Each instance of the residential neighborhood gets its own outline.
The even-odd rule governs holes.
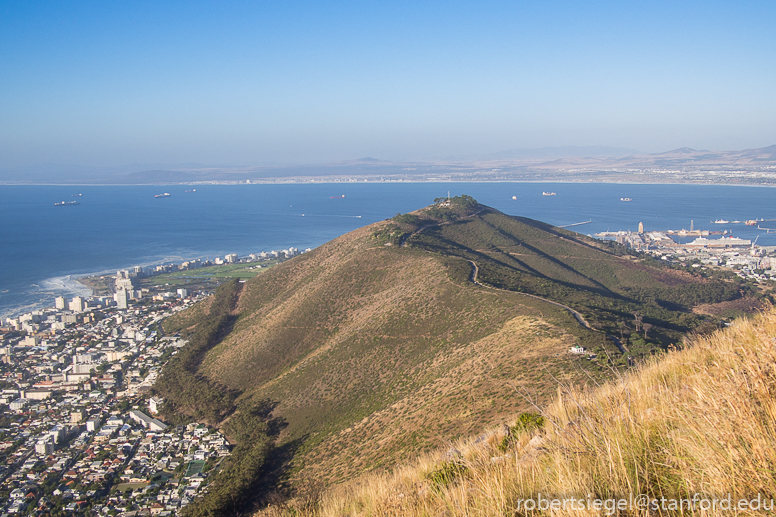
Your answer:
[[[109,297],[57,299],[55,308],[34,311],[2,322],[0,334],[0,515],[175,515],[207,490],[208,480],[230,450],[229,442],[218,430],[194,423],[178,426],[167,425],[156,417],[163,400],[152,396],[152,386],[163,364],[186,343],[177,336],[162,336],[160,321],[204,298],[208,293],[190,293],[184,289],[158,297],[122,296],[119,303]],[[130,274],[117,273],[117,292],[131,289]]]

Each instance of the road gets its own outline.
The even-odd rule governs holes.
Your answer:
[[[490,289],[499,290],[533,298],[561,308],[569,312],[577,321],[583,327],[597,332],[601,332],[591,326],[584,318],[582,314],[570,307],[554,301],[531,294],[506,290],[483,284],[478,281],[478,267],[474,261],[468,261],[472,268],[472,272],[469,280],[476,285]],[[628,349],[615,337],[609,334],[604,334],[611,339],[623,354],[627,353]]]

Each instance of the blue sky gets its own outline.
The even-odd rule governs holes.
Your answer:
[[[396,160],[475,156],[515,148],[576,145],[607,145],[657,152],[683,146],[720,150],[760,147],[776,143],[776,2],[582,2],[297,2],[34,2],[0,1],[0,168],[55,163],[102,166],[142,163],[237,165],[322,162],[370,156]]]

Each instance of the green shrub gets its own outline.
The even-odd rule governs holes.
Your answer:
[[[502,452],[506,452],[514,442],[517,435],[522,433],[531,432],[543,428],[545,423],[544,417],[537,413],[529,412],[520,414],[515,424],[509,428],[508,434],[502,440],[497,447]]]
[[[432,483],[435,488],[440,488],[448,486],[460,477],[464,476],[468,471],[468,467],[458,461],[453,460],[451,461],[443,461],[438,468],[428,473],[425,477]]]
[[[543,428],[545,421],[544,417],[537,413],[529,412],[525,412],[519,416],[514,426],[510,427],[510,434],[518,432],[529,432],[534,430]]]

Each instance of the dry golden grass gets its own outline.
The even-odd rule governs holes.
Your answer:
[[[498,449],[505,430],[497,430],[478,440],[461,441],[389,473],[372,474],[324,493],[310,492],[290,502],[268,508],[261,513],[272,515],[306,515],[312,517],[367,516],[465,516],[524,515],[520,500],[543,498],[624,498],[641,493],[653,498],[723,497],[731,493],[734,506],[742,498],[776,498],[776,311],[770,308],[764,313],[707,337],[695,339],[691,347],[659,357],[617,381],[587,392],[559,386],[557,401],[542,411],[546,421],[543,431],[516,433],[506,454]],[[429,474],[451,464],[462,465],[454,479],[434,484]],[[604,509],[570,509],[553,511],[553,515],[602,515],[615,513]],[[683,514],[724,515],[735,513],[724,508],[701,512],[702,498],[696,498],[696,512],[685,510]],[[678,515],[683,513],[670,510],[671,501],[665,501],[652,515]],[[648,514],[632,508],[619,514]],[[748,509],[742,515],[759,513]]]

